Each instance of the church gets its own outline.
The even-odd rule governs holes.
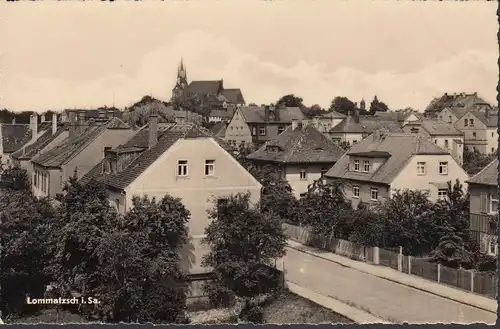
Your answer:
[[[196,97],[214,106],[226,108],[228,106],[242,106],[246,104],[242,93],[239,88],[229,89],[224,89],[223,80],[193,81],[188,84],[187,75],[187,71],[181,58],[181,62],[178,68],[176,84],[172,90],[172,94],[171,101],[174,101],[182,99],[186,97]]]

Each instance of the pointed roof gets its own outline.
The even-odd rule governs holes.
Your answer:
[[[55,134],[52,134],[52,129],[47,129],[43,131],[42,135],[38,137],[38,138],[34,143],[27,145],[23,148],[18,150],[11,155],[12,158],[20,160],[28,160],[37,155],[47,146],[59,136],[64,132],[68,130],[69,123],[64,124],[59,126]]]
[[[266,123],[265,118],[265,107],[250,107],[244,106],[238,108],[240,111],[246,123]],[[276,109],[279,111],[279,121],[271,121],[272,123],[276,123],[291,124],[293,120],[303,120],[306,118],[305,116],[299,107],[288,107]]]
[[[498,186],[498,166],[499,162],[498,159],[495,159],[478,173],[470,179],[467,183],[472,184],[476,184],[494,186]]]
[[[361,133],[370,134],[374,132],[375,130],[384,128],[392,132],[402,132],[400,124],[397,120],[390,120],[390,119],[371,116],[360,116],[357,123],[354,117],[348,116],[341,122],[330,130],[330,133]]]
[[[456,129],[454,125],[450,123],[441,121],[432,120],[428,120],[417,121],[411,122],[405,125],[411,127],[421,127],[426,131],[432,136],[463,136],[464,133]]]
[[[272,162],[285,163],[334,163],[341,158],[345,151],[326,137],[311,125],[298,126],[294,129],[290,126],[282,133],[275,138],[267,142],[255,152],[246,157],[251,160],[256,160]]]

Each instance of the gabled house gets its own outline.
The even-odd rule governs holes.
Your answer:
[[[64,142],[68,137],[68,124],[59,124],[57,120],[57,114],[54,112],[52,122],[46,122],[50,124],[44,127],[44,124],[40,125],[41,130],[37,139],[32,142],[28,143],[20,149],[15,152],[10,156],[13,164],[25,169],[31,178],[32,177],[33,171],[33,166],[30,159],[49,151]]]
[[[36,115],[32,115],[30,118],[30,124],[16,124],[14,119],[11,124],[0,123],[0,166],[8,166],[12,165],[11,156],[13,153],[20,149],[25,145],[31,142],[34,142],[38,136],[37,130],[38,124]]]
[[[491,110],[492,108],[490,104],[480,97],[478,96],[477,92],[471,93],[467,93],[463,92],[461,93],[455,93],[451,94],[445,93],[440,97],[432,100],[425,110],[425,114],[430,118],[434,118],[439,117],[440,112],[446,107],[453,108],[460,108],[468,110],[480,111]],[[448,114],[445,115],[447,116],[443,115],[442,121],[448,121]]]
[[[437,118],[440,121],[446,122],[454,125],[458,120],[470,110],[462,107],[445,107],[442,111],[438,113]]]
[[[464,138],[464,133],[456,129],[453,124],[441,121],[426,119],[421,121],[414,121],[403,126],[403,132],[410,134],[418,134],[428,138],[437,145],[450,152],[450,153],[461,166],[463,164]]]
[[[223,122],[218,122],[220,123],[217,123],[208,129],[215,135],[213,136],[216,136],[223,139],[225,138],[225,132],[227,127],[227,123]]]
[[[428,193],[430,200],[434,201],[447,195],[447,181],[455,182],[458,178],[465,188],[469,177],[453,157],[449,153],[433,143],[423,136],[398,133],[391,133],[377,130],[373,134],[356,144],[325,174],[326,180],[341,180],[344,184],[346,196],[356,208],[360,202],[371,204],[384,201],[398,190],[420,190]]]
[[[498,113],[494,113],[490,111],[469,111],[461,117],[455,124],[456,129],[464,133],[464,147],[471,151],[476,150],[483,154],[491,154],[496,152],[498,147],[498,135],[497,131],[498,119]]]
[[[344,120],[347,116],[341,113],[334,111],[330,111],[332,112],[325,113],[320,116],[313,117],[313,118],[308,120],[303,120],[304,125],[307,121],[307,124],[312,125],[319,131],[322,133],[327,134],[332,128],[336,126]]]
[[[186,208],[190,211],[189,232],[191,236],[195,259],[191,272],[205,271],[200,266],[201,257],[206,252],[206,248],[200,244],[209,223],[207,211],[213,208],[214,201],[232,194],[250,192],[252,202],[259,202],[261,186],[256,179],[241,166],[235,158],[224,149],[223,144],[206,129],[191,123],[183,124],[158,124],[157,117],[152,115],[149,125],[143,128],[133,137],[121,145],[114,148],[101,148],[100,152],[104,154],[104,159],[85,175],[81,182],[95,180],[104,184],[108,192],[110,202],[122,215],[131,208],[133,196],[142,196],[155,197],[158,201],[167,194],[181,199]]]
[[[219,109],[215,109],[210,111],[208,121],[214,123],[224,122],[225,123],[229,122],[233,116],[235,111],[236,111],[236,107],[232,106],[226,106],[225,108],[223,107]]]
[[[35,196],[47,196],[52,197],[61,192],[65,182],[71,177],[76,174],[77,178],[81,178],[98,163],[102,160],[102,151],[104,147],[115,147],[123,143],[136,133],[133,129],[118,118],[113,118],[105,122],[94,123],[90,122],[77,122],[73,115],[70,118],[68,136],[61,144],[44,153],[34,157],[31,161],[33,165],[32,188]]]
[[[470,200],[470,230],[478,243],[482,252],[494,255],[498,255],[497,229],[494,223],[494,217],[498,218],[498,204],[499,200],[498,185],[498,159],[496,159],[474,176],[468,181]]]
[[[260,145],[282,133],[287,127],[291,126],[293,120],[303,120],[306,118],[299,107],[276,107],[266,106],[264,107],[241,107],[237,108],[233,116],[226,129],[226,134],[225,139],[234,145],[240,145],[241,143],[250,144],[252,143]]]
[[[354,111],[354,113],[349,113],[347,117],[341,122],[332,128],[328,133],[330,137],[334,142],[339,144],[343,142],[352,145],[356,144],[371,134],[378,129],[385,129],[391,132],[402,132],[401,125],[398,121],[385,119],[383,118],[371,116],[360,116],[358,111]]]
[[[282,178],[286,179],[292,188],[294,193],[297,198],[301,196],[308,191],[308,186],[317,180],[322,178],[325,173],[341,158],[345,151],[326,137],[313,126],[303,124],[294,120],[292,126],[288,127],[284,132],[267,142],[255,152],[246,157],[257,166],[269,165],[273,165],[281,172]]]
[[[400,123],[400,125],[404,125],[409,123],[418,121],[422,119],[422,116],[418,113],[414,112],[382,111],[376,111],[373,116],[378,117],[385,120],[391,121],[395,121]]]

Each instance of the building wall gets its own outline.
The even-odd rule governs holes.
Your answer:
[[[444,184],[448,181],[451,181],[453,185],[458,178],[463,185],[464,191],[465,193],[467,189],[467,184],[466,182],[469,178],[467,174],[453,158],[451,155],[414,155],[391,183],[391,191],[408,189],[413,190],[424,190],[429,192],[429,197],[432,201],[436,201],[438,198],[438,187],[430,183]],[[425,175],[417,175],[417,162],[426,162],[426,171]],[[444,175],[439,174],[439,162],[448,162],[448,173]]]
[[[32,189],[34,196],[39,197],[49,197],[54,198],[57,194],[62,192],[62,188],[64,183],[62,170],[55,168],[46,168],[37,164],[33,163],[32,166],[32,172],[31,176],[32,184]],[[43,175],[46,175],[46,188],[44,191],[42,182],[43,178]],[[39,183],[35,184],[35,179]],[[39,177],[37,180],[37,173]]]
[[[191,218],[189,224],[189,229],[193,244],[195,260],[192,271],[201,271],[200,263],[204,250],[200,245],[200,241],[209,222],[207,211],[213,208],[214,197],[221,197],[242,192],[251,192],[251,202],[256,203],[260,200],[261,184],[250,174],[228,153],[211,138],[199,139],[179,140],[125,190],[126,196],[124,210],[128,210],[131,206],[132,195],[146,195],[160,199],[167,194],[181,198],[183,203],[191,213]],[[177,177],[177,165],[179,160],[188,160],[188,177]],[[204,175],[205,160],[215,160],[215,175],[208,177]]]
[[[332,164],[309,164],[304,165],[294,164],[288,164],[284,166],[285,174],[285,178],[292,188],[295,196],[299,198],[302,193],[306,193],[308,190],[308,186],[313,183],[317,180],[321,178],[321,170],[324,169],[327,171],[333,166],[333,162]],[[305,169],[307,173],[306,179],[301,181],[300,174],[302,169]]]
[[[251,131],[239,109],[237,109],[234,115],[228,125],[226,129],[225,135],[225,139],[231,143],[238,145],[242,143],[248,144],[252,143],[252,138]]]
[[[455,124],[459,118],[456,117],[454,113],[449,110],[450,109],[445,108],[438,114],[438,118],[440,121],[447,122],[453,124]]]
[[[470,227],[471,231],[476,238],[482,252],[487,254],[491,243],[496,243],[497,239],[496,232],[490,224],[490,216],[494,213],[487,214],[481,212],[481,193],[489,193],[493,198],[498,199],[498,187],[494,186],[475,184],[469,184],[470,204]]]
[[[389,196],[389,187],[384,185],[363,181],[343,180],[343,187],[346,199],[351,201],[353,208],[356,209],[361,202],[370,205],[375,205],[386,200]],[[371,199],[371,188],[376,188],[378,192],[378,198],[376,201]],[[353,193],[355,185],[359,187],[359,197],[355,197]]]
[[[478,119],[471,113],[468,113],[463,116],[455,123],[455,127],[460,131],[464,133],[464,147],[471,151],[475,149],[483,154],[487,154],[491,153],[492,144],[489,143],[489,139],[494,140],[494,137],[491,137],[491,133],[486,125]],[[473,125],[470,125],[470,120],[473,119],[474,123]],[[468,122],[468,126],[465,125],[465,120],[469,121]],[[497,147],[493,142],[493,147]]]
[[[451,135],[447,136],[439,135],[441,136],[431,136],[432,141],[439,146],[445,150],[450,151],[451,154],[461,166],[463,163],[463,150],[464,140],[463,136],[455,136]],[[448,141],[448,147],[446,147],[446,141]]]
[[[496,153],[498,148],[498,142],[499,144],[498,136],[497,127],[488,127],[486,133],[487,143],[486,150],[484,150],[488,153]]]
[[[365,138],[362,133],[330,133],[330,138],[334,141],[344,142],[348,142],[350,144],[348,145],[353,145],[358,142]]]
[[[252,137],[252,141],[257,144],[262,144],[274,138],[280,134],[292,124],[283,123],[267,122],[268,123],[263,123],[253,124],[255,123],[248,124]],[[260,135],[260,129],[265,127],[265,135]]]

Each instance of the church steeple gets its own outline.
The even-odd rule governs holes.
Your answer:
[[[183,58],[181,58],[181,61],[179,66],[178,66],[176,83],[172,91],[172,100],[173,100],[179,97],[183,92],[188,85],[187,78],[187,73],[185,67],[184,68]]]

